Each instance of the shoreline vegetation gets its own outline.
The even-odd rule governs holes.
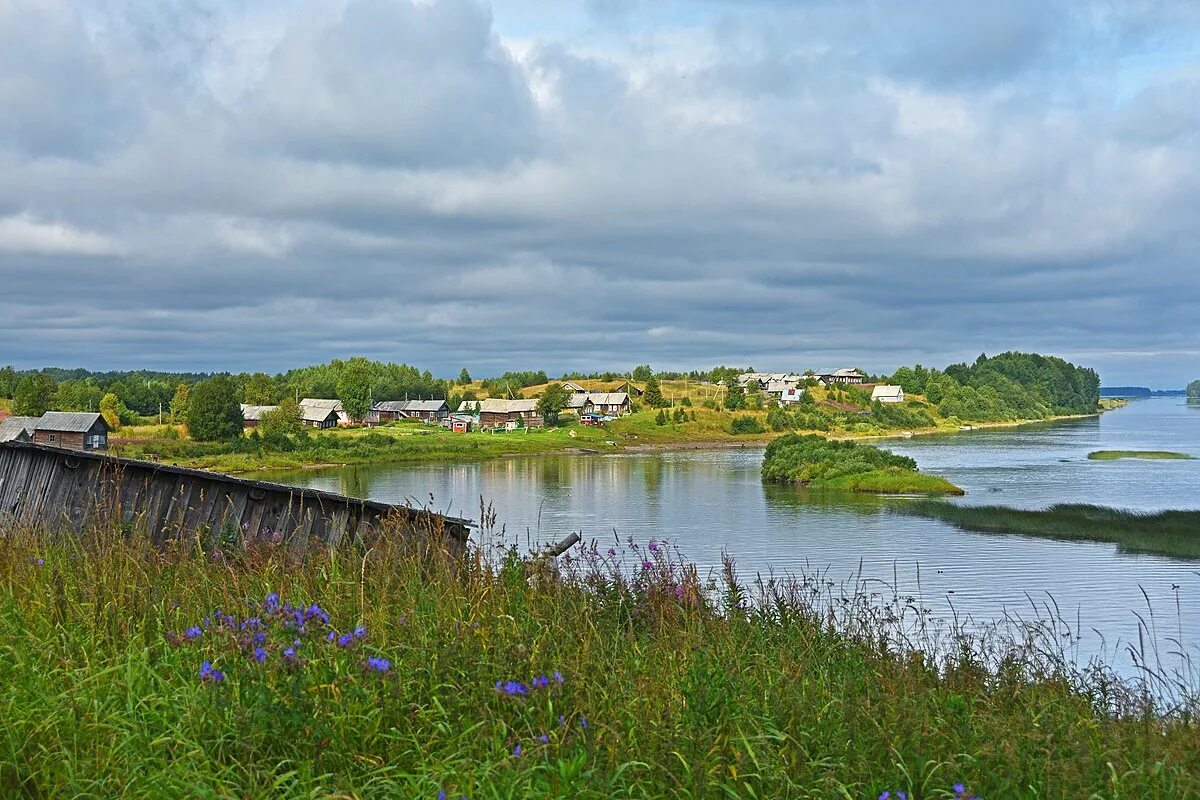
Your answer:
[[[19,796],[186,796],[202,791],[221,797],[539,797],[602,798],[713,797],[912,798],[1183,797],[1199,793],[1196,674],[1156,655],[1154,637],[1129,650],[1141,678],[1122,679],[1102,663],[1076,664],[1070,654],[1081,632],[1057,616],[1001,620],[984,630],[936,621],[900,592],[854,578],[838,585],[822,574],[745,582],[729,558],[720,577],[707,580],[663,544],[613,541],[578,548],[552,566],[542,557],[476,550],[456,562],[389,529],[370,542],[306,548],[290,540],[245,541],[205,531],[159,548],[95,515],[77,540],[0,522],[0,697],[7,714],[0,741],[0,787]]]
[[[941,477],[918,472],[915,460],[870,445],[830,440],[814,435],[788,434],[775,440],[766,448],[762,469],[763,480],[813,489],[881,494],[963,495],[964,491]]]
[[[1192,460],[1196,457],[1189,454],[1170,451],[1135,451],[1113,450],[1102,450],[1088,453],[1088,459],[1093,460],[1107,461],[1129,459],[1162,460]]]
[[[497,378],[474,380],[465,369],[455,380],[439,379],[412,366],[372,361],[359,357],[291,370],[278,374],[207,375],[184,373],[98,373],[82,370],[0,371],[0,397],[10,396],[12,414],[38,416],[45,410],[101,411],[112,429],[109,445],[119,455],[233,473],[414,461],[460,461],[528,454],[762,445],[783,433],[817,434],[832,439],[860,440],[952,432],[1085,417],[1119,405],[1119,401],[1100,399],[1097,373],[1053,357],[1010,352],[936,370],[917,365],[876,377],[853,372],[858,378],[903,389],[902,402],[873,402],[870,386],[833,382],[828,385],[802,374],[794,403],[778,408],[759,384],[739,385],[738,376],[754,370],[730,367],[684,373],[656,372],[644,364],[626,374],[567,375],[552,381],[544,371],[509,372]],[[635,412],[597,427],[569,424],[573,415],[561,414],[564,425],[533,431],[452,433],[439,427],[406,421],[326,430],[302,428],[295,398],[336,398],[361,418],[374,400],[443,397],[451,407],[489,397],[556,398],[564,404],[563,379],[590,392],[632,391]],[[278,407],[255,428],[243,432],[240,404]]]
[[[918,500],[896,505],[893,510],[899,513],[938,519],[965,530],[983,533],[1014,534],[1069,541],[1090,541],[1116,544],[1122,552],[1162,555],[1188,559],[1200,559],[1200,510],[1174,510],[1155,513],[1145,513],[1087,504],[1057,504],[1045,509],[1028,510],[1002,506],[969,506],[931,500]]]

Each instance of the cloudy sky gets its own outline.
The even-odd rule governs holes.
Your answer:
[[[356,354],[414,363],[440,374],[534,369],[687,368],[727,363],[777,369],[853,364],[880,371],[915,361],[936,365],[1010,348],[1054,353],[1099,368],[1105,382],[1176,386],[1200,376],[1200,3],[1018,0],[1004,3],[609,0],[313,0],[0,0],[0,362],[99,368],[278,369]]]

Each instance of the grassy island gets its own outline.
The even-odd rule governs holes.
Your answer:
[[[865,588],[829,591],[822,576],[760,586],[739,581],[732,562],[712,588],[660,545],[600,544],[557,570],[518,556],[455,563],[415,553],[389,531],[371,546],[310,547],[305,561],[270,541],[206,552],[183,545],[162,551],[118,528],[88,530],[80,540],[7,527],[0,521],[0,791],[4,797],[188,797],[501,798],[875,798],[885,792],[917,798],[1194,798],[1200,791],[1196,705],[1163,707],[1103,669],[1072,667],[1054,627],[1044,641],[947,634],[921,639],[903,597],[880,607]]]
[[[833,441],[814,435],[789,434],[774,440],[766,449],[762,470],[764,480],[821,489],[884,494],[963,494],[963,490],[941,477],[920,473],[914,460],[873,446],[849,441]]]
[[[1089,453],[1088,458],[1092,460],[1103,460],[1101,461],[1128,459],[1166,460],[1190,460],[1195,458],[1188,454],[1169,451],[1136,451],[1114,450],[1102,450]]]
[[[969,531],[1018,534],[1065,540],[1112,542],[1125,552],[1148,553],[1193,559],[1200,558],[1200,511],[1167,511],[1156,513],[1144,513],[1086,504],[1062,504],[1039,510],[1029,510],[1000,506],[967,506],[935,501],[918,501],[896,506],[899,512],[939,519]]]

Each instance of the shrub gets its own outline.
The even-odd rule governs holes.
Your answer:
[[[731,421],[729,429],[731,434],[735,435],[756,434],[760,434],[766,432],[757,418],[749,415],[735,416]]]

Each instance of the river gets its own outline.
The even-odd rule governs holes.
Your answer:
[[[836,581],[859,575],[915,595],[936,616],[983,621],[1034,614],[1030,605],[1051,606],[1080,633],[1075,658],[1103,657],[1121,672],[1131,669],[1124,647],[1138,640],[1139,617],[1150,625],[1150,610],[1162,651],[1165,638],[1182,637],[1191,655],[1200,636],[1200,562],[1122,553],[1112,545],[965,532],[939,521],[886,513],[888,500],[869,497],[832,497],[783,486],[764,486],[760,480],[761,448],[517,457],[462,464],[384,465],[261,475],[266,479],[390,502],[410,501],[478,519],[481,497],[504,526],[497,539],[526,549],[578,530],[607,548],[613,539],[666,540],[705,573],[719,569],[722,551],[733,555],[743,576],[826,571]],[[886,441],[881,445],[916,459],[922,470],[945,476],[968,493],[954,502],[1039,507],[1058,502],[1089,502],[1149,511],[1171,508],[1200,508],[1200,460],[1088,460],[1093,450],[1178,450],[1200,457],[1200,409],[1177,397],[1139,400],[1101,417]]]

